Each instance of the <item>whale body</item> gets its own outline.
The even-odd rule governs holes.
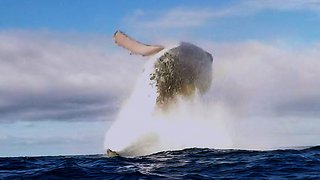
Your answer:
[[[156,101],[158,106],[166,106],[175,100],[177,96],[190,97],[196,93],[201,94],[205,93],[211,85],[212,77],[212,64],[213,60],[212,55],[199,47],[193,44],[185,42],[181,42],[177,45],[167,48],[157,45],[146,45],[132,39],[121,31],[117,31],[114,36],[115,42],[119,45],[131,51],[131,54],[139,54],[143,56],[154,56],[156,59],[153,65],[153,72],[149,73],[151,82],[157,88],[157,97]]]
[[[121,155],[128,156],[143,155],[152,153],[160,149],[164,150],[166,148],[161,146],[161,138],[158,137],[157,127],[154,123],[159,123],[159,121],[155,122],[150,122],[155,111],[160,111],[163,113],[170,111],[171,107],[178,99],[192,99],[196,95],[200,95],[205,93],[211,85],[212,77],[212,66],[213,60],[212,55],[199,47],[193,44],[185,42],[181,42],[175,45],[168,47],[157,45],[146,45],[135,40],[120,31],[116,31],[114,38],[116,44],[123,47],[131,52],[131,54],[135,54],[149,57],[149,61],[145,64],[145,69],[137,83],[136,87],[126,105],[120,112],[117,119],[109,130],[106,136],[106,143],[107,154],[109,157]],[[132,127],[127,127],[130,122]],[[135,123],[131,122],[133,117]],[[148,126],[153,130],[148,130]]]
[[[212,75],[212,56],[211,54],[190,43],[182,42],[177,46],[172,48],[162,53],[161,57],[158,57],[154,64],[154,71],[151,75],[150,80],[154,81],[154,83],[157,89],[157,104],[161,106],[162,105],[166,105],[175,100],[176,96],[190,97],[197,93],[202,94],[206,92],[211,85]]]

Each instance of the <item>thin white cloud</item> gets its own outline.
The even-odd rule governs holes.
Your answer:
[[[154,17],[152,16],[154,15],[148,13],[141,10],[138,12],[140,13],[136,12],[133,14],[135,15],[130,17],[129,22],[132,23],[143,24],[145,27],[150,28],[176,28],[193,27],[200,26],[205,23],[211,19],[216,17],[223,16],[228,13],[226,12],[228,11],[216,11],[212,9],[197,9],[179,8],[175,8],[177,9],[172,9],[160,15],[159,13],[157,17]],[[153,17],[151,20],[149,17],[147,20],[140,20],[146,18],[143,16],[149,16]]]
[[[145,28],[176,28],[195,27],[200,26],[206,23],[210,20],[214,18],[223,16],[228,14],[228,10],[216,10],[209,8],[189,9],[191,8],[175,8],[165,12],[147,12],[140,10],[135,12],[124,20],[132,26],[136,26],[137,27],[141,26]]]
[[[274,0],[268,0],[262,1],[253,0],[249,1],[244,1],[242,5],[247,6],[257,10],[272,9],[285,11],[304,10],[309,10],[319,12],[320,8],[320,2],[317,0],[284,0],[280,1]]]
[[[200,27],[205,25],[216,19],[225,17],[240,16],[246,16],[251,15],[267,10],[287,11],[291,11],[304,10],[319,13],[320,11],[320,2],[316,0],[286,0],[282,1],[272,0],[259,1],[255,0],[250,1],[237,1],[237,2],[227,6],[218,8],[209,5],[209,3],[207,7],[183,7],[173,8],[169,10],[165,11],[145,11],[140,9],[135,11],[131,14],[125,18],[125,23],[132,27],[154,29],[190,28],[195,27]]]

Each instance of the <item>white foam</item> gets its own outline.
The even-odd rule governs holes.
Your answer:
[[[145,64],[144,71],[139,78],[132,94],[119,113],[118,117],[106,135],[105,147],[124,155],[143,155],[165,150],[180,149],[190,147],[206,147],[225,148],[230,147],[230,141],[225,129],[222,117],[218,117],[223,113],[218,107],[214,108],[219,111],[209,115],[206,110],[205,105],[198,96],[191,100],[186,100],[182,98],[178,98],[178,102],[165,113],[157,109],[156,103],[157,93],[155,86],[150,80],[150,75],[154,70],[154,62],[168,49],[166,49]]]
[[[156,89],[150,84],[149,75],[156,59],[152,59],[146,64],[144,73],[140,76],[131,96],[121,109],[118,117],[106,136],[105,148],[109,148],[125,155],[143,155],[165,150],[172,150],[193,147],[198,147],[222,149],[227,148],[265,150],[310,146],[319,144],[320,130],[319,118],[315,110],[309,108],[318,108],[317,104],[311,106],[318,96],[319,88],[316,78],[319,73],[319,65],[313,56],[306,58],[309,53],[303,52],[303,61],[292,58],[292,52],[279,54],[277,49],[272,51],[269,46],[263,47],[254,44],[242,49],[237,53],[221,56],[215,68],[213,84],[210,90],[203,97],[197,97],[192,101],[181,100],[166,114],[156,111]],[[309,109],[298,114],[305,103]],[[311,101],[309,97],[314,97]]]

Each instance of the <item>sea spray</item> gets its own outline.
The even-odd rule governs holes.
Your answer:
[[[165,150],[181,149],[188,147],[202,147],[219,149],[223,148],[255,150],[268,150],[294,148],[318,145],[320,136],[319,105],[319,70],[320,65],[318,60],[319,52],[306,49],[296,51],[286,50],[281,47],[267,45],[259,43],[242,43],[238,45],[221,45],[211,47],[217,51],[213,68],[213,80],[211,88],[204,94],[191,99],[179,98],[170,109],[170,112],[162,113],[156,108],[157,91],[150,80],[150,75],[153,71],[154,64],[157,58],[153,58],[145,65],[145,70],[140,76],[131,97],[124,103],[114,124],[109,130],[106,136],[105,147],[129,155],[142,155]]]
[[[106,148],[109,148],[117,152],[122,155],[126,155],[130,156],[137,155],[144,155],[166,150],[175,150],[194,147],[213,148],[223,149],[232,147],[232,143],[224,120],[225,120],[228,113],[219,107],[215,107],[214,112],[208,110],[199,98],[194,99],[191,101],[185,99],[179,98],[178,102],[171,106],[170,111],[163,112],[162,110],[148,111],[147,109],[143,110],[138,113],[132,113],[132,111],[136,112],[139,108],[143,109],[140,105],[141,101],[137,104],[132,104],[128,102],[120,113],[118,118],[115,123],[108,132],[106,139]]]
[[[212,116],[207,116],[201,109],[206,109],[201,101],[200,96],[210,87],[212,74],[211,70],[212,58],[210,54],[195,46],[187,43],[181,43],[178,47],[166,49],[161,52],[146,63],[144,70],[137,82],[132,95],[121,110],[117,119],[106,135],[106,147],[115,151],[122,155],[142,155],[165,150],[180,149],[190,147],[217,147],[221,148],[226,147],[226,143],[230,147],[228,139],[224,138],[226,135],[221,119],[212,119]]]

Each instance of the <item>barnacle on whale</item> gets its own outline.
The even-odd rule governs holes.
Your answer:
[[[176,47],[167,52],[162,56],[158,59],[154,65],[154,72],[150,74],[150,79],[155,83],[152,83],[156,86],[157,92],[157,96],[156,103],[160,106],[164,106],[170,104],[170,102],[174,102],[176,97],[180,95],[186,97],[188,97],[194,94],[195,88],[194,77],[194,73],[191,69],[187,67],[179,57],[179,51]]]

